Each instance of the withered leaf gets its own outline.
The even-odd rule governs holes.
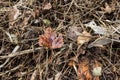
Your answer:
[[[88,22],[90,23],[85,24],[86,27],[90,27],[94,32],[96,34],[100,34],[104,35],[108,34],[107,30],[105,30],[107,29],[101,26],[98,26],[94,20],[92,21]]]
[[[51,3],[49,3],[45,4],[46,5],[42,8],[45,10],[48,10],[52,8],[52,7]]]
[[[94,80],[100,80],[99,77],[100,76],[102,75],[102,64],[96,60],[94,60],[94,64],[92,66],[93,70],[92,71],[92,75],[94,76]]]
[[[89,42],[91,38],[91,37],[90,33],[89,33],[85,31],[83,31],[81,35],[78,36],[77,41],[78,44],[84,44],[85,42]]]
[[[55,31],[49,27],[50,28],[47,28],[44,32],[44,34],[39,36],[39,44],[40,46],[44,46],[52,49],[61,48],[63,45],[64,44],[62,34],[60,33],[56,33],[56,31]]]
[[[92,76],[89,69],[89,62],[90,61],[86,60],[85,61],[78,64],[78,75],[79,79],[77,80],[92,80]]]
[[[82,28],[81,27],[71,26],[68,28],[67,35],[71,40],[76,41],[78,36],[81,34],[82,30]]]
[[[101,7],[101,11],[102,9],[105,13],[109,13],[109,14],[115,10],[115,5],[113,4],[109,5],[108,3],[105,3],[105,8]]]
[[[15,26],[16,22],[15,19],[16,21],[21,14],[22,14],[20,10],[18,8],[18,2],[17,4],[10,8],[9,11],[9,16],[8,14],[9,22],[9,28],[13,28]]]
[[[101,37],[97,39],[93,42],[88,45],[88,49],[89,48],[97,46],[101,46],[111,43],[113,41],[110,39],[105,37]]]

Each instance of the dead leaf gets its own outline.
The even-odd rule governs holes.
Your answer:
[[[49,3],[45,4],[46,5],[42,8],[45,10],[48,10],[52,8],[52,7],[51,3]]]
[[[90,33],[89,33],[85,31],[83,31],[81,35],[78,36],[77,41],[78,44],[84,44],[85,42],[89,42],[91,38],[91,37]]]
[[[68,66],[72,66],[76,65],[77,62],[78,64],[78,56],[74,56],[76,57],[72,57],[69,62],[68,65]]]
[[[80,35],[82,31],[81,27],[71,26],[68,28],[67,35],[71,40],[76,41],[78,36],[79,35]]]
[[[62,34],[60,33],[57,34],[56,31],[55,31],[49,27],[50,28],[47,28],[44,32],[44,34],[39,36],[39,44],[40,46],[44,46],[52,49],[61,48],[63,45],[64,44]]]
[[[9,25],[11,29],[15,23],[15,21],[19,16],[20,15],[22,14],[20,12],[17,8],[17,6],[13,6],[13,8],[11,8],[9,12],[9,17],[8,15],[9,19]]]
[[[100,67],[95,67],[92,71],[94,76],[100,76],[102,74],[101,70],[102,72],[102,68]]]
[[[110,43],[112,42],[112,40],[108,38],[105,37],[101,37],[97,39],[93,42],[88,45],[88,49],[89,48],[97,46],[99,47]]]
[[[10,12],[9,17],[10,21],[16,20],[17,19],[20,14],[21,16],[21,13],[17,7],[16,5],[11,8],[9,14]]]
[[[99,76],[103,75],[102,74],[102,64],[96,60],[94,60],[94,63],[92,67],[93,67],[92,74],[94,76],[94,80],[99,80]]]
[[[31,17],[24,17],[22,24],[22,28],[23,27],[27,26],[28,22],[30,18]]]
[[[109,14],[114,11],[115,11],[115,5],[113,4],[109,5],[108,3],[105,3],[105,8],[101,7],[101,11],[102,9],[105,13],[109,13]]]
[[[35,19],[39,17],[40,13],[40,7],[36,6],[35,6],[33,10],[33,12],[31,12],[32,15]]]
[[[86,60],[85,61],[78,64],[78,75],[79,79],[77,80],[92,80],[92,76],[89,69],[89,62],[90,61]]]
[[[74,61],[69,61],[68,66],[70,66],[70,67],[76,64],[75,63]]]
[[[96,34],[100,34],[105,35],[109,33],[107,32],[106,28],[99,26],[94,22],[96,21],[92,21],[84,25],[87,27],[90,27],[94,32]]]

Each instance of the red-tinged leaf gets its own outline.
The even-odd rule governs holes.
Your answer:
[[[51,45],[50,40],[49,42],[48,38],[43,35],[42,34],[39,38],[39,45],[42,46],[50,47]]]
[[[84,60],[84,62],[79,63],[78,66],[78,75],[79,79],[77,80],[92,80],[92,76],[90,72],[89,61],[88,60]]]
[[[44,46],[52,49],[61,48],[63,45],[64,44],[62,34],[58,33],[57,33],[53,30],[51,28],[47,28],[44,32],[44,34],[42,35],[40,35],[39,40],[39,44],[40,46]]]
[[[62,47],[63,43],[63,41],[62,34],[59,34],[58,37],[51,37],[52,41],[53,39],[52,46],[53,50],[54,48],[58,48]]]

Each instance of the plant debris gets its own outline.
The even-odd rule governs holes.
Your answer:
[[[88,45],[88,48],[95,47],[95,46],[99,47],[105,45],[106,45],[112,42],[112,40],[108,38],[104,37],[101,37],[97,39],[93,42]]]
[[[83,31],[81,35],[79,35],[77,39],[77,43],[82,45],[83,44],[86,42],[89,42],[91,38],[91,37],[90,33],[89,33],[85,31]]]
[[[79,79],[77,80],[92,80],[92,76],[89,69],[89,63],[86,59],[84,62],[79,63],[78,73]]]
[[[58,34],[53,30],[51,29],[53,28],[48,27],[50,28],[47,28],[44,32],[44,34],[39,36],[39,44],[40,46],[44,46],[52,49],[61,48],[63,45],[64,44],[62,34],[58,33]]]
[[[113,3],[111,6],[107,3],[105,3],[105,8],[101,7],[101,11],[102,9],[105,13],[109,13],[110,15],[110,13],[115,11],[115,5]]]
[[[120,20],[120,0],[0,0],[0,80],[119,80],[120,78]]]
[[[108,33],[106,29],[106,28],[98,26],[97,25],[95,22],[96,21],[92,21],[84,25],[87,27],[91,27],[89,28],[93,29],[94,33],[97,34],[107,35]]]
[[[45,10],[48,10],[52,8],[52,7],[51,3],[49,3],[45,4],[46,5],[42,8]]]

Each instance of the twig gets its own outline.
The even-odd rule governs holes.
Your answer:
[[[67,15],[74,2],[74,0],[72,0],[72,1],[66,13],[65,14]]]
[[[5,62],[1,65],[0,64],[0,69],[3,67],[9,62],[10,58],[7,58]],[[18,50],[20,46],[18,45],[13,49],[12,53],[14,53]]]
[[[34,70],[33,74],[32,75],[30,80],[35,80],[37,75],[37,70]]]
[[[23,65],[18,65],[18,66],[13,68],[13,69],[3,72],[0,73],[0,76],[2,76],[8,73],[16,70],[22,66]]]
[[[10,58],[18,56],[28,54],[39,50],[43,50],[42,49],[41,47],[37,47],[39,48],[25,50],[23,51],[18,52],[9,54],[10,55],[4,56],[0,56],[0,59],[3,59]]]

